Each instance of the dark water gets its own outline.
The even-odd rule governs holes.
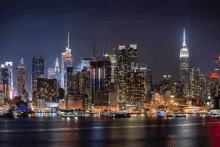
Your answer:
[[[144,115],[134,115],[130,118],[117,118],[115,119],[103,117],[96,115],[84,118],[77,118],[65,119],[60,117],[55,114],[37,114],[27,118],[16,118],[12,119],[0,118],[0,147],[16,146],[20,146],[24,147],[29,146],[53,147],[60,146],[80,146],[99,147],[103,146],[118,147],[140,147],[144,146],[161,147],[206,147],[211,146],[216,147],[220,147],[220,119],[214,119],[205,115],[195,116],[190,115],[186,118],[162,119],[154,117],[149,118]]]

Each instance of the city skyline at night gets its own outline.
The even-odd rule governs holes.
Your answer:
[[[198,15],[193,9],[195,4],[187,2],[180,6],[175,2],[171,5],[163,3],[164,7],[170,8],[170,10],[164,9],[144,9],[144,4],[142,8],[133,7],[134,3],[111,4],[107,3],[100,7],[103,3],[99,5],[76,3],[70,8],[64,7],[72,2],[67,1],[60,5],[55,1],[50,5],[39,0],[39,3],[20,2],[18,5],[12,8],[17,15],[15,16],[2,8],[3,14],[0,20],[1,25],[0,30],[1,41],[0,48],[4,54],[0,60],[1,64],[11,59],[16,68],[21,57],[24,57],[24,61],[29,61],[32,56],[41,55],[45,55],[45,75],[47,75],[47,69],[54,67],[56,57],[60,57],[60,53],[65,51],[67,44],[67,32],[70,31],[70,47],[72,50],[74,68],[78,65],[81,57],[92,57],[93,51],[94,32],[98,32],[96,47],[96,54],[101,58],[103,50],[109,49],[109,32],[111,36],[110,44],[112,49],[120,44],[125,44],[127,47],[130,43],[138,45],[138,62],[141,67],[147,66],[152,68],[153,74],[153,83],[158,83],[164,74],[172,75],[172,80],[175,81],[179,79],[179,52],[182,45],[182,30],[185,26],[187,40],[186,42],[189,49],[190,59],[190,68],[194,66],[199,67],[203,73],[212,73],[214,69],[214,64],[213,59],[220,53],[218,50],[217,28],[219,24],[215,18],[215,9],[210,10],[209,13],[202,12]],[[28,70],[28,82],[30,83],[31,62],[28,62],[26,66]],[[176,10],[176,14],[170,15],[176,4],[182,10]],[[123,13],[118,11],[120,5],[125,5],[122,7]],[[28,10],[20,12],[19,6]],[[203,7],[204,3],[201,3],[201,8],[208,10],[208,7]],[[86,11],[90,12],[90,16],[85,14]],[[132,6],[131,12],[126,10]],[[193,11],[184,11],[188,8]],[[97,12],[101,11],[102,15]],[[157,5],[153,3],[149,5]],[[41,9],[37,6],[41,5]],[[57,6],[56,13],[54,11]],[[141,5],[141,2],[136,5]],[[133,24],[128,26],[127,24]]]

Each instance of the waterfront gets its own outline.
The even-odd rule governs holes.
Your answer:
[[[120,146],[127,146],[131,147],[136,146],[161,146],[168,147],[181,146],[194,147],[211,146],[216,147],[220,145],[220,119],[214,119],[211,117],[203,115],[187,115],[187,118],[180,118],[168,119],[153,117],[146,117],[146,115],[134,115],[130,118],[116,118],[118,119],[102,117],[95,115],[82,118],[78,118],[66,119],[56,116],[56,114],[34,114],[30,117],[26,118],[25,117],[10,119],[0,118],[0,123],[1,127],[0,134],[0,142],[1,146],[54,146]]]

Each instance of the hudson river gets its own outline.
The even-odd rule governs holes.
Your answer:
[[[93,115],[82,118],[76,118],[66,119],[51,113],[52,114],[34,114],[27,118],[0,118],[0,147],[19,146],[24,147],[29,146],[52,147],[77,146],[100,147],[104,146],[115,147],[145,147],[143,146],[152,147],[206,147],[210,146],[215,147],[220,147],[220,119],[215,119],[209,116],[201,115],[189,115],[185,118],[177,118],[169,119],[153,117],[148,117],[145,115],[134,115],[130,118],[111,118],[101,117],[98,115]]]

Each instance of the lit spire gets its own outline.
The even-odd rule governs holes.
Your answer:
[[[59,65],[58,58],[56,58],[55,68],[55,72],[59,72],[60,70],[59,69]]]
[[[185,29],[184,27],[183,34],[183,45],[181,46],[186,46],[186,44],[185,39],[186,41],[185,34]]]
[[[68,50],[69,48],[69,31],[68,33]]]
[[[24,64],[24,60],[22,56],[20,63],[20,66],[23,66]]]

